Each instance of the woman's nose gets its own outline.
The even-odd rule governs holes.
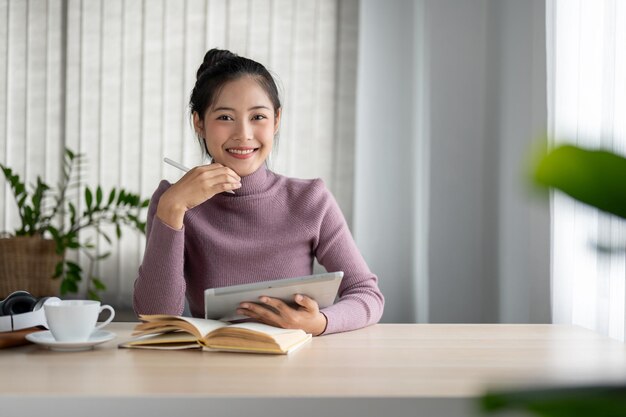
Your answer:
[[[237,122],[236,127],[235,135],[237,136],[234,138],[241,141],[250,140],[252,139],[252,128],[250,124],[247,120],[242,120]]]

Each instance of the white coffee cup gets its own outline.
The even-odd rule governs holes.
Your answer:
[[[99,301],[87,300],[58,300],[44,303],[44,308],[47,324],[55,340],[59,342],[84,342],[88,340],[90,336],[94,331],[102,328],[107,325],[113,320],[115,313],[114,309],[108,305],[101,306]],[[105,310],[110,310],[110,315],[107,320],[96,327],[97,320],[100,313]]]

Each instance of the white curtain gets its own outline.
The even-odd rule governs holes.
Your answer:
[[[305,178],[322,177],[334,193],[349,222],[352,216],[352,200],[358,1],[235,0],[0,0],[0,101],[0,162],[15,169],[30,183],[40,174],[50,185],[57,182],[64,145],[87,155],[88,165],[84,178],[89,185],[101,184],[104,189],[121,186],[149,198],[162,177],[174,182],[182,175],[176,169],[162,164],[164,155],[190,166],[200,163],[200,153],[188,119],[188,98],[195,80],[195,74],[207,48],[226,48],[264,63],[278,78],[284,109],[279,148],[273,158],[272,167],[281,174]],[[143,237],[128,232],[112,249],[113,255],[100,263],[99,275],[109,287],[103,300],[127,308],[144,245]],[[0,181],[0,231],[11,231],[17,223],[16,206],[3,177]]]
[[[549,323],[549,208],[546,201],[530,201],[527,187],[525,157],[537,135],[545,134],[545,1],[508,0],[398,0],[390,2],[361,0],[359,34],[360,43],[357,94],[357,130],[354,227],[355,239],[372,270],[379,275],[381,289],[386,298],[384,322],[490,322]]]
[[[619,0],[550,0],[547,5],[548,51],[549,133],[556,143],[566,141],[593,148],[604,147],[626,155],[626,2]],[[552,301],[554,322],[580,325],[617,339],[625,340],[625,256],[623,252],[601,253],[594,248],[598,243],[624,247],[626,240],[623,221],[576,202],[560,193],[553,195],[552,252]]]

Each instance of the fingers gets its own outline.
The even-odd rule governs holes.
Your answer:
[[[241,181],[241,177],[232,169],[219,163],[215,162],[207,166],[209,169],[213,169],[219,171],[224,171],[229,175],[236,179],[237,181]]]
[[[232,179],[236,182],[240,182],[241,178],[235,171],[228,167],[222,165],[218,163],[211,163],[213,164],[199,166],[192,169],[190,172],[194,171],[194,175],[206,178],[215,178],[224,180],[228,180]]]
[[[317,302],[311,298],[305,295],[297,294],[296,294],[294,298],[295,302],[303,308],[311,312],[315,313],[319,311],[319,306]]]
[[[261,303],[244,302],[240,304],[237,313],[276,327],[300,329],[317,336],[325,331],[327,324],[326,316],[319,311],[319,306],[316,301],[307,296],[297,294],[293,297],[299,308],[294,308],[279,299],[263,296],[259,298]]]
[[[263,296],[259,298],[260,304],[249,302],[240,304],[237,313],[262,321],[269,324],[277,325],[280,327],[289,327],[298,326],[302,320],[319,314],[319,307],[316,301],[304,295],[297,294],[294,299],[299,307],[298,309],[292,307],[280,299]]]
[[[237,312],[238,313],[260,321],[269,324],[279,327],[288,328],[298,327],[298,311],[288,305],[279,299],[263,296],[258,298],[262,304],[253,303],[249,302],[241,304]]]
[[[241,187],[241,177],[233,170],[227,167],[217,163],[212,163],[214,164],[199,166],[194,168],[188,173],[190,181],[193,181],[193,183],[206,193],[212,196],[214,194],[218,192],[233,190]]]
[[[279,327],[284,327],[284,321],[279,314],[263,306],[253,303],[242,303],[237,310],[237,314],[244,315],[251,318],[261,321],[261,322]]]
[[[220,164],[219,163],[194,167],[168,189],[161,197],[158,208],[158,217],[169,225],[178,229],[182,227],[182,219],[185,212],[208,200],[217,194],[226,191],[231,192],[241,187],[241,177],[233,170]]]
[[[263,296],[258,299],[265,304],[276,310],[279,314],[284,315],[289,313],[293,309],[280,299],[267,297]]]

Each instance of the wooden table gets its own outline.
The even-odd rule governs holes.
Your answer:
[[[455,325],[383,324],[352,332],[315,338],[311,343],[289,356],[278,356],[192,351],[155,351],[118,349],[117,344],[129,339],[134,323],[113,323],[106,328],[116,333],[117,339],[85,352],[55,352],[33,345],[0,350],[0,415],[54,415],[106,416],[131,415],[179,415],[183,412],[198,415],[266,416],[289,415],[307,416],[330,415],[388,416],[417,415],[481,415],[475,410],[476,398],[490,388],[566,385],[626,382],[626,345],[578,327],[551,325]]]

